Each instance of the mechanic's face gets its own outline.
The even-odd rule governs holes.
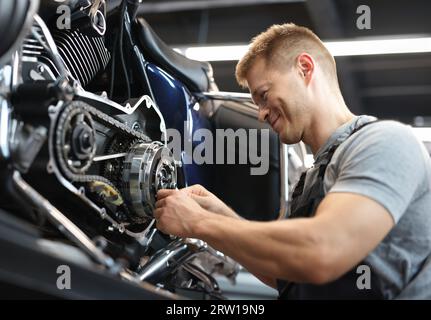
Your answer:
[[[302,138],[306,111],[304,86],[300,83],[301,79],[295,72],[295,68],[278,71],[268,67],[263,58],[257,58],[255,62],[247,74],[247,82],[254,101],[259,107],[259,120],[268,122],[271,126],[279,135],[280,139],[283,143],[290,144],[298,143]]]

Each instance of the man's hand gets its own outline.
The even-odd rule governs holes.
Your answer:
[[[207,216],[212,214],[207,211],[203,208],[185,192],[177,190],[170,190],[167,189],[163,190],[158,190],[157,197],[156,207],[154,214],[157,224],[157,228],[163,232],[181,237],[194,237],[194,229],[197,224],[202,222]]]
[[[228,207],[225,203],[212,193],[200,185],[194,185],[180,190],[183,192],[185,192],[197,202],[203,208],[208,211],[229,217],[236,218],[240,218],[232,209]]]

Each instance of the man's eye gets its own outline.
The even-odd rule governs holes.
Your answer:
[[[267,97],[267,91],[264,91],[261,95],[261,99],[264,101],[266,101]]]

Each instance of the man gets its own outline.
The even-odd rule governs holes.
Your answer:
[[[259,107],[259,120],[268,122],[277,133],[283,143],[292,144],[302,141],[310,147],[315,157],[314,167],[302,176],[294,191],[290,218],[282,221],[256,222],[243,220],[215,196],[199,185],[180,190],[159,190],[155,213],[158,228],[167,233],[185,237],[199,238],[236,260],[268,285],[279,288],[280,298],[387,298],[431,298],[431,161],[423,146],[415,137],[409,127],[394,121],[376,121],[374,117],[353,115],[346,106],[339,88],[334,59],[317,36],[308,29],[291,24],[276,25],[254,38],[248,52],[237,65],[236,74],[238,82],[249,89],[255,102]],[[360,278],[368,269],[371,279]]]

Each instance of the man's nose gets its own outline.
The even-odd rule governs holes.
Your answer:
[[[266,122],[269,115],[269,109],[265,107],[263,108],[259,108],[258,119],[261,122]]]

